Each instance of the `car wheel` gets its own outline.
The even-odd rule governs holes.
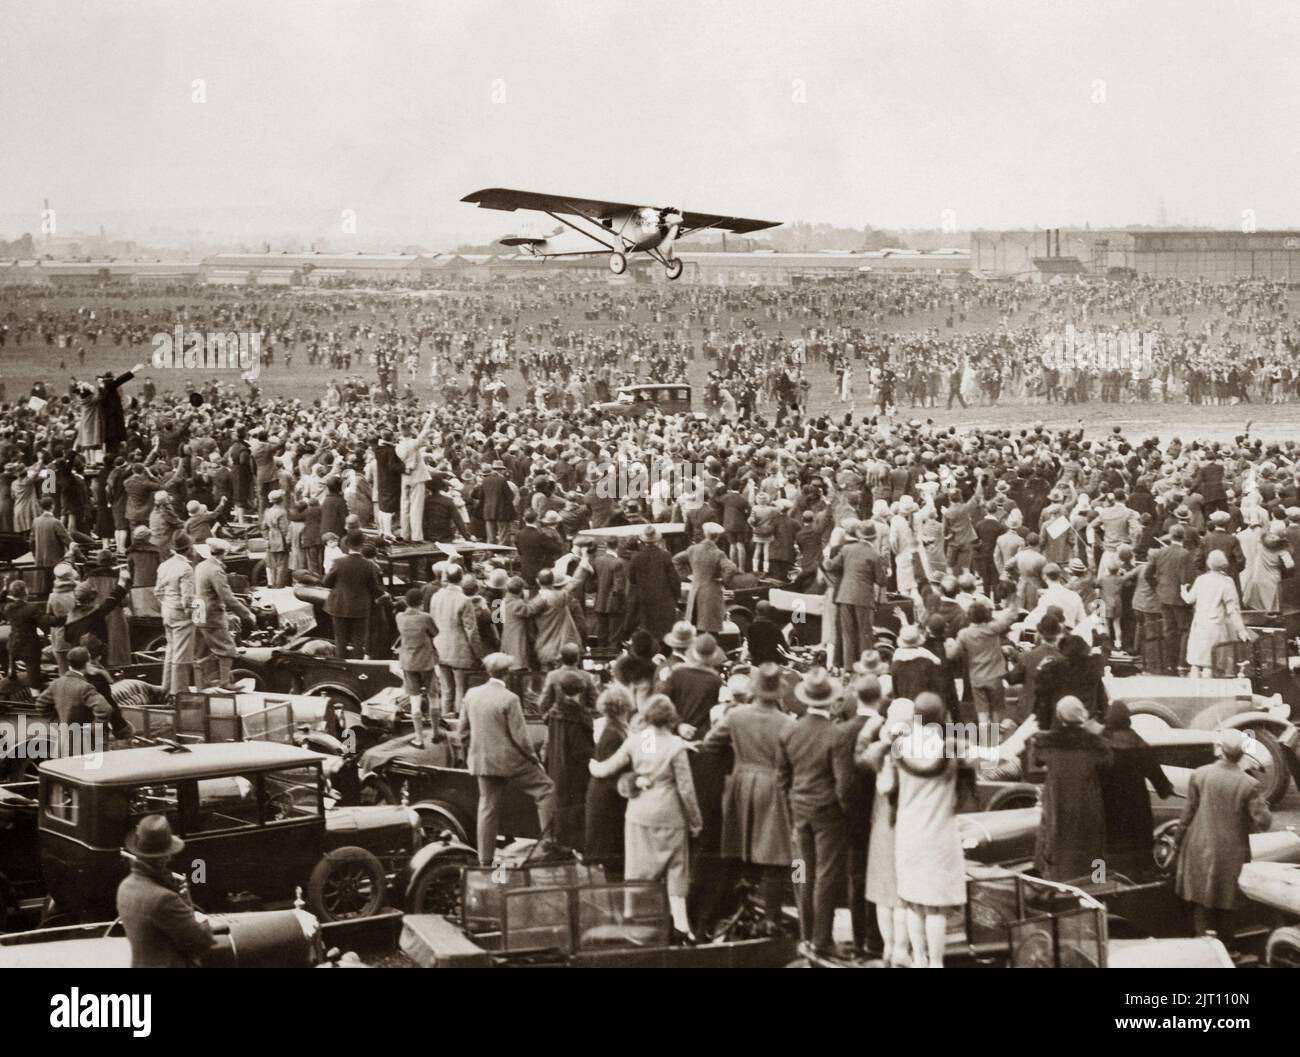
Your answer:
[[[1300,928],[1291,926],[1276,929],[1268,937],[1266,949],[1266,965],[1271,968],[1300,968]]]
[[[1038,787],[1031,785],[1014,785],[997,791],[990,799],[985,809],[989,811],[1012,810],[1035,807],[1039,805],[1040,800]]]
[[[437,802],[423,801],[411,806],[419,817],[426,844],[441,839],[444,833],[449,833],[453,839],[463,844],[469,843],[465,827],[447,805]]]
[[[307,887],[307,905],[321,921],[331,922],[373,916],[383,907],[386,885],[384,868],[376,856],[367,850],[359,847],[343,847],[327,853],[313,868]]]
[[[361,784],[360,795],[360,804],[364,806],[389,805],[395,805],[401,802],[386,780],[379,776],[373,774],[366,777]]]
[[[1176,864],[1178,848],[1182,833],[1182,824],[1180,820],[1170,820],[1157,827],[1153,836],[1153,860],[1155,868],[1162,877],[1172,875]]]
[[[237,668],[232,670],[230,680],[231,685],[245,679],[251,679],[253,682],[253,688],[254,692],[263,692],[265,689],[264,681],[261,675],[249,669]]]
[[[1243,729],[1243,733],[1249,734],[1265,751],[1268,761],[1264,767],[1260,777],[1263,795],[1270,806],[1276,807],[1285,797],[1290,783],[1291,775],[1285,752],[1277,738],[1267,729],[1252,727]]]
[[[461,874],[464,867],[474,865],[477,861],[473,853],[453,849],[428,862],[413,879],[408,889],[406,913],[439,914],[449,917],[458,917],[460,910],[461,886]]]

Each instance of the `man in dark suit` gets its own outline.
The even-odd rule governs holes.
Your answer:
[[[990,510],[986,510],[985,515],[973,526],[976,537],[972,570],[982,581],[984,592],[993,598],[995,587],[999,578],[996,566],[995,555],[997,539],[1007,530],[1005,524]]]
[[[880,682],[874,675],[860,676],[854,685],[855,714],[835,725],[835,748],[840,758],[836,773],[836,795],[844,815],[848,847],[847,858],[849,901],[855,959],[867,958],[869,951],[880,952],[882,945],[874,905],[867,900],[866,889],[867,857],[875,791],[875,776],[855,768],[853,758],[858,738],[866,725],[878,730],[881,723],[880,709],[882,696]]]
[[[1185,657],[1186,645],[1192,618],[1192,607],[1183,600],[1181,589],[1193,582],[1195,571],[1193,555],[1184,547],[1186,531],[1182,524],[1174,524],[1170,530],[1169,545],[1155,552],[1150,561],[1149,574],[1162,610],[1164,629],[1164,660],[1167,673],[1175,673]]]
[[[324,611],[330,615],[333,624],[336,656],[340,659],[346,658],[348,645],[353,644],[362,656],[366,656],[368,639],[368,620],[372,607],[387,595],[375,565],[360,554],[365,538],[359,532],[348,535],[346,542],[348,553],[338,559],[321,584],[330,592],[324,604]]]
[[[852,766],[839,749],[830,710],[840,697],[841,686],[821,668],[808,672],[795,690],[795,697],[807,708],[804,715],[780,734],[779,779],[789,803],[798,859],[794,874],[798,895],[802,938],[818,956],[833,956],[832,926],[835,908],[845,878],[849,844],[845,816],[836,789],[849,784],[849,777],[838,780],[845,766]]]
[[[196,915],[194,908],[169,869],[169,861],[185,847],[185,843],[173,835],[168,819],[162,815],[148,815],[141,819],[134,832],[127,837],[124,848],[131,863],[129,875],[118,885],[116,897],[117,916],[122,922],[130,945],[133,968],[173,968],[196,967],[213,945],[212,932],[206,920]]]
[[[519,559],[520,574],[530,588],[537,589],[537,573],[542,569],[551,566],[566,550],[557,532],[540,529],[537,524],[538,518],[535,511],[529,510],[524,515],[524,527],[516,533],[515,544]]]
[[[1209,519],[1211,527],[1201,540],[1197,558],[1197,569],[1203,571],[1206,567],[1206,560],[1211,552],[1218,550],[1223,552],[1228,560],[1228,573],[1239,586],[1239,577],[1245,566],[1245,556],[1240,542],[1234,533],[1230,530],[1231,514],[1224,509],[1210,514]]]
[[[627,564],[627,615],[623,630],[625,638],[638,628],[646,629],[658,642],[670,631],[677,617],[681,594],[681,582],[672,558],[660,544],[660,534],[653,525],[647,525],[642,531],[639,550]]]
[[[845,544],[824,566],[827,573],[838,580],[834,598],[840,638],[838,659],[842,668],[847,668],[872,646],[874,637],[873,620],[878,587],[887,581],[887,568],[874,544],[877,533],[875,522],[868,521],[858,524],[856,539]]]
[[[1037,631],[1037,641],[1029,651],[1018,654],[1015,665],[1005,678],[1009,685],[1020,685],[1019,700],[1019,711],[1026,714],[1032,712],[1039,717],[1040,729],[1048,730],[1052,718],[1049,705],[1046,712],[1037,710],[1037,680],[1040,667],[1050,658],[1062,659],[1058,644],[1063,629],[1061,621],[1054,610],[1050,608],[1039,620]]]
[[[594,610],[597,620],[597,637],[599,646],[603,648],[613,648],[617,646],[619,633],[623,625],[627,601],[627,580],[624,562],[618,555],[618,539],[611,538],[606,541],[605,552],[592,558],[594,577]]]
[[[481,493],[483,516],[486,528],[486,538],[489,543],[503,543],[507,537],[515,517],[514,497],[510,483],[506,476],[507,468],[503,460],[495,460],[479,485]]]
[[[555,808],[555,787],[532,747],[519,697],[507,688],[504,681],[513,660],[509,654],[494,653],[484,658],[483,664],[488,676],[487,682],[468,691],[464,696],[457,733],[462,740],[468,734],[467,769],[476,777],[478,786],[477,847],[482,865],[491,865],[494,859],[501,806],[512,783],[536,803],[542,835],[547,837]]]
[[[1227,498],[1224,482],[1224,470],[1222,465],[1216,458],[1200,465],[1189,491],[1201,495],[1201,511],[1206,515],[1225,508]]]

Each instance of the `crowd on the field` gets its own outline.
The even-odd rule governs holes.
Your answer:
[[[724,913],[727,870],[751,871],[775,904],[796,855],[808,869],[800,890],[807,941],[828,955],[836,889],[850,884],[854,946],[894,962],[941,963],[944,913],[965,900],[956,819],[974,767],[1002,774],[1033,730],[1049,763],[1037,867],[1047,878],[1075,879],[1094,861],[1150,860],[1151,816],[1141,784],[1151,761],[1103,684],[1107,656],[1141,654],[1148,670],[1205,675],[1221,670],[1260,618],[1284,623],[1300,557],[1300,474],[1296,442],[1161,440],[1076,429],[943,429],[902,415],[808,406],[807,373],[818,363],[842,370],[877,359],[880,411],[906,407],[911,375],[898,376],[878,325],[916,309],[924,291],[900,279],[863,298],[846,288],[631,294],[640,321],[609,291],[569,290],[566,312],[598,316],[603,335],[560,322],[519,326],[519,314],[544,306],[539,293],[459,294],[385,313],[383,297],[331,293],[325,300],[196,304],[185,326],[265,326],[268,357],[352,347],[384,369],[327,375],[319,401],[263,395],[252,382],[204,383],[182,397],[154,385],[148,368],[75,380],[64,393],[44,382],[7,408],[0,434],[0,532],[29,540],[33,575],[6,586],[8,694],[39,692],[62,719],[114,723],[107,668],[130,657],[121,622],[125,611],[160,615],[168,643],[163,689],[226,685],[252,614],[231,588],[224,561],[234,535],[261,537],[268,584],[323,583],[339,656],[380,655],[395,642],[414,714],[457,713],[480,784],[479,855],[491,862],[500,796],[518,778],[554,838],[630,878],[667,876],[681,930],[705,937]],[[1255,285],[1033,290],[981,284],[929,289],[930,309],[1157,314],[1209,305],[1223,315],[1195,341],[1292,340],[1277,288]],[[513,546],[513,553],[476,569],[450,556],[402,600],[388,597],[375,558],[392,538],[445,543],[473,540]],[[1224,929],[1233,896],[1213,885],[1239,845],[1190,818],[1178,883],[1205,928]],[[628,379],[676,381],[697,355],[712,361],[704,416],[661,408],[630,418],[592,406]],[[961,398],[973,362],[995,372],[1029,357],[1013,329],[997,335],[906,338],[901,363],[962,364]],[[133,340],[164,321],[113,308],[68,319],[8,319],[9,340]],[[893,742],[917,718],[1006,731],[990,756],[962,761]],[[794,720],[780,670],[796,655],[786,624],[817,614],[826,661],[798,679]],[[727,590],[774,586],[801,600],[787,615],[761,602],[741,634],[727,609]],[[536,770],[511,725],[523,699],[542,706],[549,728],[545,773]],[[512,364],[530,386],[526,399],[483,400],[482,380],[500,380]],[[611,685],[599,694],[580,659],[592,647],[614,656]],[[408,358],[431,380],[423,353],[439,369],[433,402],[415,399]],[[722,675],[730,635],[744,639],[744,668]],[[583,530],[638,526],[605,542],[575,544]],[[883,616],[899,626],[892,654],[877,640]],[[765,322],[799,327],[798,341],[765,334]],[[46,636],[60,675],[43,689]],[[956,368],[942,367],[938,395],[948,398]],[[1034,635],[1032,650],[1014,651],[1011,636]]]
[[[708,409],[735,418],[769,402],[797,406],[799,390],[830,374],[844,404],[905,408],[1001,401],[1103,402],[1274,403],[1294,400],[1300,387],[1300,325],[1291,317],[1284,285],[1265,281],[1093,280],[1037,285],[991,280],[879,275],[783,287],[635,287],[611,292],[603,283],[519,283],[439,290],[311,291],[193,289],[178,307],[135,306],[123,298],[97,297],[74,309],[49,307],[41,296],[0,302],[0,345],[44,348],[59,356],[60,371],[80,372],[101,346],[147,349],[154,334],[180,324],[201,331],[256,331],[265,368],[321,367],[333,375],[362,374],[380,397],[394,400],[431,385],[454,400],[556,409],[602,400],[625,381],[685,381],[695,360],[709,364]],[[1050,357],[1051,340],[1071,328],[1097,339],[1067,360]],[[1096,351],[1102,339],[1132,334],[1143,351],[1117,362]]]

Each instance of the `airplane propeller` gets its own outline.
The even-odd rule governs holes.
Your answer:
[[[665,232],[665,236],[661,244],[660,248],[666,258],[670,260],[674,257],[675,242],[681,225],[683,221],[683,217],[680,211],[671,207],[660,210],[660,228]]]

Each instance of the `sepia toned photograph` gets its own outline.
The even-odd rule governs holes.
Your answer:
[[[970,994],[1009,995],[1001,968],[1125,970],[1129,973],[1017,977],[1036,1006],[1076,985],[1098,1032],[1249,1034],[1266,1014],[1250,991],[1300,963],[1300,167],[1297,9],[1283,0],[1058,0],[531,0],[0,0],[0,970],[34,970],[33,1026],[167,1038],[192,978],[131,970],[370,968],[383,974],[269,978],[363,1008],[400,994],[454,1010],[460,975],[420,976],[404,969],[957,969]],[[938,994],[893,974],[869,985],[926,1007]],[[780,976],[812,995],[849,977]],[[233,1000],[250,978],[206,975]]]

